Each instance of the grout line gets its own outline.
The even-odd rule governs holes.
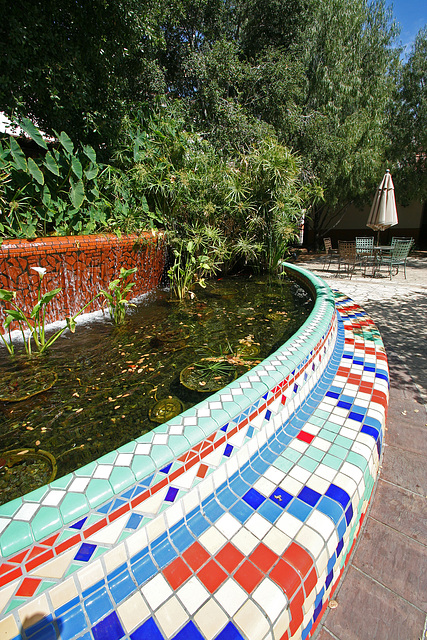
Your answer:
[[[401,535],[407,539],[421,545],[423,548],[427,548],[427,545],[404,533],[398,529],[370,515],[367,517],[379,523],[393,531]]]
[[[408,600],[403,596],[392,589],[353,564],[352,565],[353,568],[365,577],[386,590],[399,598],[425,615],[425,611],[412,602]]]
[[[423,632],[421,637],[420,640],[427,640],[427,614],[426,617]]]
[[[384,469],[382,469],[382,474],[381,472],[380,480],[381,480],[386,483],[403,490],[406,491],[412,495],[418,496],[424,498],[425,498],[424,494],[413,491],[403,486],[386,479],[383,477]]]

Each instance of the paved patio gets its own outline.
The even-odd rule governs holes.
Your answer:
[[[337,265],[333,263],[329,270],[323,270],[323,261],[319,255],[309,254],[298,257],[298,263],[324,278],[333,289],[338,289],[349,296],[367,311],[380,330],[388,355],[391,380],[390,404],[388,413],[386,446],[379,479],[372,505],[364,524],[363,532],[344,579],[335,596],[338,607],[329,610],[315,636],[316,640],[425,640],[427,636],[427,478],[426,470],[427,432],[427,252],[415,252],[408,261],[406,281],[402,270],[390,280],[385,271],[379,278],[366,277],[357,269],[352,277],[338,272]]]

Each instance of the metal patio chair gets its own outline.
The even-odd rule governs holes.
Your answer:
[[[374,239],[373,235],[368,237],[356,237],[356,245],[357,253],[363,255],[373,255]]]
[[[390,279],[392,279],[393,272],[393,268],[396,268],[396,273],[393,275],[397,275],[399,270],[399,266],[404,265],[404,276],[406,280],[406,264],[409,253],[413,243],[412,239],[406,240],[402,240],[396,237],[394,244],[392,242],[390,253],[380,256],[379,270],[383,264],[389,267],[389,271]]]
[[[341,263],[345,266],[347,273],[350,274],[350,278],[351,278],[356,266],[361,265],[359,266],[366,265],[366,258],[363,254],[358,254],[355,241],[338,241],[338,258],[339,260],[338,269],[339,272],[341,268]]]
[[[333,249],[332,244],[331,238],[323,238],[325,253],[324,258],[323,271],[324,269],[325,271],[327,259],[328,261],[328,270],[329,270],[332,259],[334,257],[338,256],[338,251],[337,249]]]

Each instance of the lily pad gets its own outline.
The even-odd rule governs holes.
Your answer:
[[[150,420],[157,423],[162,424],[167,421],[180,414],[183,410],[183,406],[181,402],[177,397],[171,397],[162,399],[149,409],[149,416]]]
[[[46,391],[54,385],[58,377],[56,373],[52,371],[36,370],[30,370],[28,371],[16,371],[4,374],[0,379],[0,401],[7,402],[17,402],[22,401],[42,392]]]
[[[0,454],[0,489],[6,500],[10,500],[23,495],[53,481],[57,473],[57,465],[56,460],[53,455],[46,451],[39,449],[23,448],[6,451]]]

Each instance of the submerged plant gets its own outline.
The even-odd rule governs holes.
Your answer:
[[[127,270],[123,268],[120,269],[120,273],[118,278],[110,282],[108,289],[108,291],[101,289],[100,294],[104,296],[107,301],[112,320],[116,324],[121,324],[124,322],[126,311],[126,306],[135,306],[128,302],[126,297],[127,295],[135,284],[135,282],[128,282],[126,285],[126,279],[137,271],[137,267],[135,267]]]
[[[10,327],[12,322],[17,322],[21,331],[26,352],[29,357],[33,354],[32,341],[34,341],[37,353],[42,354],[68,329],[74,334],[76,324],[75,320],[93,301],[99,294],[93,298],[80,310],[72,316],[66,318],[66,326],[60,329],[47,339],[46,336],[46,315],[48,303],[61,291],[61,287],[53,289],[41,295],[41,283],[46,272],[46,269],[41,267],[30,267],[39,274],[39,281],[37,295],[37,301],[28,317],[16,303],[16,292],[8,290],[0,289],[0,301],[7,303],[13,308],[6,308],[7,314],[4,324],[4,328],[8,330],[9,338],[8,342],[1,333],[0,336],[10,355],[14,355],[14,346],[11,338]],[[28,337],[24,334],[28,330]]]

